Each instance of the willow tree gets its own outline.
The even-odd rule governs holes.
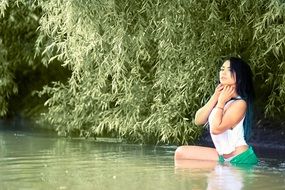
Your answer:
[[[59,1],[49,1],[43,3],[44,16],[41,20],[41,33],[53,39],[47,47],[48,52],[59,52],[50,59],[60,59],[74,71],[68,85],[57,84],[52,88],[46,88],[45,92],[49,92],[53,95],[46,103],[50,108],[46,118],[56,126],[59,133],[66,135],[73,134],[88,136],[111,134],[137,142],[189,142],[197,138],[199,131],[191,122],[192,114],[199,104],[197,100],[198,96],[211,88],[206,79],[214,75],[210,72],[206,73],[208,65],[203,62],[191,44],[193,37],[188,31],[197,24],[188,18],[189,14],[185,9],[190,10],[192,4],[185,2],[182,6],[178,3],[143,1],[71,1],[67,3]],[[201,75],[205,75],[205,79],[200,80]]]
[[[24,72],[29,70],[37,65],[42,63],[40,61],[36,62],[35,51],[35,43],[37,38],[36,31],[38,26],[39,14],[38,16],[39,9],[32,3],[28,1],[20,0],[13,1],[5,0],[1,0],[0,3],[0,116],[5,116],[8,111],[8,105],[9,99],[12,95],[17,94],[18,90],[18,86],[15,80],[15,71]],[[29,69],[23,69],[27,67],[28,65]]]
[[[154,143],[158,142],[169,143],[193,143],[202,131],[191,122],[197,108],[206,102],[217,83],[217,69],[220,65],[223,58],[229,55],[241,56],[250,63],[255,73],[257,90],[260,102],[265,101],[265,112],[270,115],[285,111],[285,102],[284,26],[285,6],[283,2],[278,0],[243,1],[203,0],[188,0],[170,1],[148,0],[96,0],[72,0],[68,1],[58,0],[43,0],[39,2],[42,7],[43,15],[40,20],[40,35],[37,42],[37,47],[44,48],[43,54],[51,60],[61,60],[66,68],[72,69],[72,75],[67,84],[58,82],[50,87],[45,87],[42,93],[48,93],[51,97],[46,103],[50,110],[44,117],[54,125],[61,135],[79,135],[87,137],[92,136],[109,135],[118,136],[134,142]]]
[[[37,1],[23,0],[0,0],[0,117],[12,117],[16,114],[25,117],[34,117],[39,115],[39,111],[44,110],[43,103],[46,99],[46,97],[40,99],[36,96],[33,96],[33,91],[42,89],[42,86],[45,85],[54,80],[61,81],[68,76],[66,71],[60,67],[60,63],[53,61],[47,60],[45,56],[41,56],[43,49],[36,49],[36,44],[44,39],[38,39],[38,36],[37,28],[39,27],[39,20],[41,16],[41,8]],[[46,64],[44,64],[48,61],[51,63],[47,69]]]
[[[49,106],[49,112],[45,117],[56,126],[59,133],[66,135],[96,136],[107,134],[113,134],[137,142],[153,142],[180,143],[193,142],[198,136],[200,131],[191,122],[195,110],[206,101],[216,83],[213,79],[218,75],[215,71],[223,57],[229,55],[242,56],[251,63],[256,75],[256,79],[264,81],[256,84],[267,91],[261,98],[269,98],[266,107],[266,111],[273,114],[277,111],[284,111],[285,90],[284,77],[284,3],[275,0],[267,1],[233,1],[229,2],[220,0],[212,1],[152,1],[148,0],[132,1],[120,1],[116,0],[102,1],[82,1],[78,0],[68,1],[49,0],[42,3],[44,15],[41,19],[41,30],[42,36],[49,36],[50,41],[46,46],[46,53],[50,55],[50,59],[60,59],[73,71],[67,86],[57,82],[52,88],[45,88],[44,92],[50,93],[52,97],[45,103]]]
[[[8,99],[11,94],[17,93],[17,88],[13,80],[13,75],[9,70],[7,59],[7,54],[6,50],[3,46],[3,43],[1,39],[0,41],[0,63],[1,61],[0,68],[0,116],[4,116],[7,112],[8,108],[7,97]]]

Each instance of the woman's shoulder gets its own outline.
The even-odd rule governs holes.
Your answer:
[[[245,100],[241,98],[234,98],[230,100],[229,103],[230,103],[228,107],[245,108],[247,107],[247,104]]]
[[[229,100],[244,100],[245,101],[242,97],[238,95],[239,96],[233,97]]]
[[[244,99],[240,96],[237,96],[232,98],[228,101],[232,103],[238,102],[241,103],[241,102],[246,104],[246,100]]]

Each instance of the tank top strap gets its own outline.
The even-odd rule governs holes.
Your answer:
[[[228,102],[233,101],[239,100],[243,100],[244,99],[239,96],[231,98]]]
[[[244,99],[240,97],[242,96],[238,96],[230,99],[231,100],[241,100]]]

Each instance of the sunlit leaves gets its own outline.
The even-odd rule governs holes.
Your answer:
[[[48,102],[50,106],[50,111],[47,117],[52,123],[58,126],[58,131],[67,134],[71,134],[75,131],[84,136],[110,134],[137,142],[146,142],[183,143],[192,142],[199,136],[200,132],[191,121],[195,112],[209,97],[217,80],[217,69],[223,57],[230,55],[240,55],[251,61],[253,69],[257,75],[270,69],[273,77],[281,76],[273,85],[269,76],[267,84],[274,87],[272,92],[278,89],[281,98],[276,98],[277,94],[270,95],[269,101],[266,111],[274,113],[274,104],[284,101],[284,82],[280,79],[284,76],[284,72],[277,74],[275,69],[268,68],[270,58],[274,60],[274,64],[279,65],[284,56],[283,13],[284,3],[272,0],[255,2],[243,1],[184,1],[116,1],[70,1],[66,2],[51,0],[43,2],[42,6],[45,13],[41,20],[41,34],[49,36],[49,42],[46,46],[44,54],[51,54],[50,59],[57,58],[62,59],[66,65],[72,69],[73,73],[67,86],[58,86],[50,89],[52,97]],[[277,109],[282,109],[282,105]]]
[[[42,14],[38,30],[39,34],[35,46],[35,54],[42,57],[42,63],[46,65],[55,60],[59,60],[73,72],[67,84],[56,83],[51,87],[45,87],[42,93],[48,93],[51,97],[46,103],[49,109],[45,116],[57,129],[61,135],[79,135],[87,137],[92,136],[109,135],[124,138],[131,141],[149,143],[193,143],[199,136],[201,129],[196,127],[192,122],[196,110],[207,101],[218,81],[217,74],[217,69],[225,57],[230,55],[241,56],[250,62],[256,77],[257,98],[263,99],[266,114],[273,116],[285,110],[285,80],[284,61],[285,29],[284,25],[285,7],[284,2],[277,0],[246,1],[202,0],[181,0],[177,1],[145,0],[124,1],[120,0],[72,0],[68,1],[58,0],[36,0],[31,4],[41,6]],[[8,1],[3,0],[0,9],[0,15],[6,15],[3,11],[9,6]],[[21,0],[22,4],[33,2]]]

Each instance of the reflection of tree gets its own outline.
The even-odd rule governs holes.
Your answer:
[[[164,189],[173,183],[169,180],[169,175],[173,175],[172,156],[172,152],[169,158],[167,154],[166,165],[161,158],[164,149],[161,151],[158,147],[155,152],[152,147],[147,147],[136,145],[121,144],[116,142],[95,142],[92,140],[78,139],[56,138],[44,136],[40,134],[32,134],[14,131],[6,132],[0,131],[0,139],[5,148],[0,150],[0,163],[1,167],[0,174],[0,189],[92,189],[100,189],[104,190],[115,189],[138,189],[143,186],[146,189]],[[160,155],[158,158],[156,154]]]
[[[19,131],[0,131],[0,135],[1,157],[16,157],[22,154],[27,155],[25,156],[31,155],[35,155],[33,154],[39,155],[46,150],[48,150],[52,147],[53,147],[55,139],[51,138],[48,138],[47,136],[30,133]]]
[[[0,131],[0,160],[2,156],[6,154],[7,151],[5,143],[5,140],[2,133]]]

